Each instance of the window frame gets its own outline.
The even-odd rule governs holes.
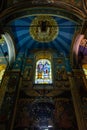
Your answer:
[[[52,69],[53,71],[52,65],[52,61],[51,60],[47,58],[43,58],[43,59],[38,59],[35,64],[35,68],[34,79],[34,84],[37,85],[52,85],[53,83],[53,73]],[[44,62],[48,61],[49,64],[50,62],[50,67],[51,71],[50,69],[51,73],[50,71],[51,79],[51,83],[43,83],[45,82],[41,83],[35,83],[36,81],[35,82],[36,78],[35,79],[36,75],[36,68],[37,70],[36,66],[37,68],[37,63],[41,61],[42,60],[44,60],[42,61],[47,60]]]

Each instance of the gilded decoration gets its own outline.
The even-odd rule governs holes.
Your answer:
[[[86,77],[87,80],[87,64],[83,64],[82,66],[84,73]]]
[[[80,45],[86,47],[87,47],[87,39],[85,38],[84,37],[81,41]]]
[[[0,83],[1,81],[3,76],[6,68],[6,66],[7,65],[4,64],[0,65]]]
[[[41,15],[43,16],[39,16],[35,17],[31,24],[30,31],[30,33],[33,39],[39,42],[43,42],[41,43],[45,42],[45,43],[53,41],[57,36],[58,34],[58,26],[56,21],[50,16],[46,15]]]
[[[51,52],[47,51],[38,51],[35,55],[36,61],[40,59],[47,59],[51,60],[52,58]]]

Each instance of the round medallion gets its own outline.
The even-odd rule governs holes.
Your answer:
[[[55,22],[55,18],[54,20],[51,16],[47,16],[43,15],[42,16],[38,16],[34,18],[31,24],[30,29],[30,34],[34,40],[38,41],[39,42],[43,42],[41,43],[46,42],[51,42],[52,41],[57,37],[58,33],[58,26],[56,20]]]

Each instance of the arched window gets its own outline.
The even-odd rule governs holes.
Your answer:
[[[36,64],[35,77],[35,84],[51,84],[52,82],[52,75],[51,62],[47,59],[41,59],[37,61]]]

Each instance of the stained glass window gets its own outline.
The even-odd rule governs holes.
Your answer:
[[[87,80],[87,64],[84,64],[82,67],[85,75]]]
[[[51,62],[47,59],[41,59],[37,61],[36,66],[35,79],[35,84],[51,84],[52,82],[52,75]]]

